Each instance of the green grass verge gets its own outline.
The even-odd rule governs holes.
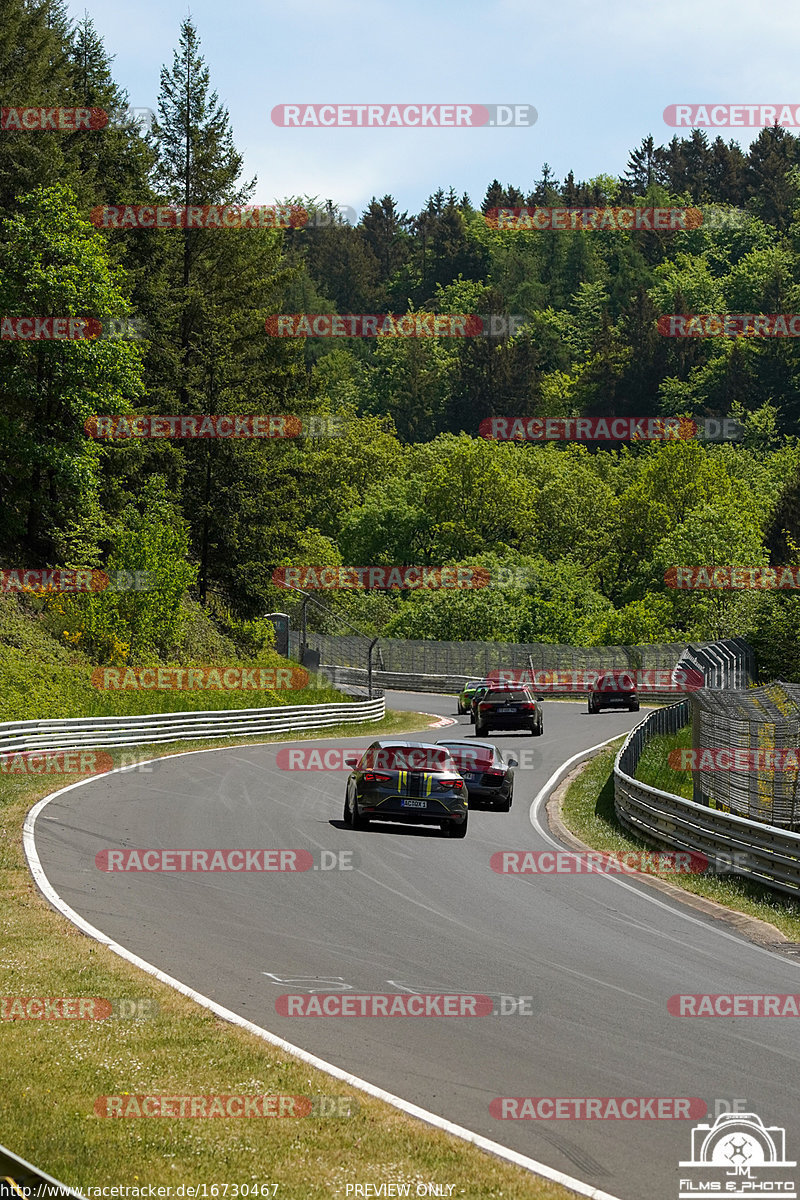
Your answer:
[[[670,765],[668,758],[670,751],[677,749],[691,749],[691,726],[687,724],[676,735],[658,735],[645,745],[637,766],[636,778],[648,785],[693,800],[692,772],[688,770],[680,770]]]
[[[613,760],[624,739],[619,739],[614,745],[598,753],[568,787],[562,809],[563,821],[575,835],[594,849],[612,854],[643,848],[648,844],[629,835],[617,821],[614,809]],[[800,903],[788,897],[784,898],[764,887],[741,880],[719,876],[664,873],[661,877],[686,891],[719,903],[731,909],[773,924],[792,941],[800,942]],[[674,737],[654,738],[646,764],[644,754],[641,761],[646,774],[636,776],[655,786],[665,787],[665,782],[657,782],[666,767],[666,753],[678,743]],[[667,790],[676,790],[673,782]],[[671,771],[671,778],[679,774]]]
[[[37,799],[81,776],[37,777],[0,775],[2,825],[0,915],[4,950],[0,962],[0,995],[133,998],[157,1002],[155,1017],[104,1021],[2,1021],[0,1072],[3,1145],[71,1186],[201,1184],[234,1185],[277,1184],[277,1200],[344,1197],[346,1184],[408,1183],[414,1196],[417,1183],[451,1184],[451,1197],[566,1200],[574,1194],[414,1120],[390,1106],[362,1094],[223,1021],[90,940],[49,907],[32,882],[22,852],[21,829],[25,814]],[[246,1094],[356,1097],[355,1116],[291,1119],[112,1119],[94,1115],[96,1097],[126,1093],[170,1095]],[[392,712],[381,722],[291,734],[291,740],[398,733],[421,727],[419,714]],[[286,741],[286,734],[267,738],[194,741],[138,748],[140,760],[188,750]],[[109,751],[116,763],[131,760],[131,748]]]

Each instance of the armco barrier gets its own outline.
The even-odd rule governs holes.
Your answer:
[[[382,719],[385,713],[385,699],[381,697],[370,701],[250,709],[139,715],[126,717],[78,718],[49,721],[32,720],[0,723],[0,754],[100,746],[129,746],[205,738],[247,737],[261,734],[320,728],[347,723],[368,723]]]
[[[691,702],[685,701],[652,712],[629,734],[614,762],[615,809],[618,819],[629,831],[649,841],[672,848],[699,852],[712,860],[721,859],[727,872],[750,879],[792,896],[800,896],[800,835],[703,806],[640,782],[634,776],[644,746],[654,736],[676,732],[689,722]]]
[[[382,689],[429,693],[439,693],[455,695],[461,692],[467,683],[475,679],[476,675],[434,675],[402,673],[377,670],[373,672],[373,683]],[[320,667],[320,672],[327,676],[333,686],[340,689],[350,686],[364,687],[367,680],[367,671],[357,668],[334,666]],[[586,701],[588,694],[587,690],[560,689],[549,686],[540,692],[546,698],[570,698]],[[675,692],[641,691],[639,697],[641,703],[668,701],[675,699]],[[539,691],[534,684],[532,691]]]

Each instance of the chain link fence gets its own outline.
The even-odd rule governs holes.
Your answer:
[[[745,818],[792,830],[800,829],[800,685],[778,681],[765,686],[743,690],[716,691],[712,694],[696,693],[692,695],[693,800],[697,803]]]
[[[640,645],[580,647],[559,644],[380,639],[311,630],[292,634],[297,652],[304,645],[318,654],[321,667],[331,669],[334,684],[364,682],[369,661],[373,680],[388,688],[451,692],[459,691],[469,679],[482,678],[496,671],[517,670],[534,674],[534,680],[549,675],[563,675],[564,687],[548,681],[544,688],[549,694],[572,694],[582,688],[568,682],[568,676],[590,671],[683,672],[703,679],[705,688],[744,687],[756,677],[753,650],[741,639],[726,639],[711,643],[690,644],[685,642]],[[664,696],[673,696],[680,686],[665,689]],[[646,687],[654,699],[662,693]]]

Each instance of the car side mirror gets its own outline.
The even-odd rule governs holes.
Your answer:
[[[345,753],[343,757],[344,766],[345,765],[352,768],[358,765],[362,756],[359,753]]]
[[[544,697],[543,695],[539,695],[537,694],[536,698],[537,702],[543,702],[545,698]]]
[[[515,767],[519,766],[519,761],[517,757],[510,753],[507,757],[507,761],[510,766]]]

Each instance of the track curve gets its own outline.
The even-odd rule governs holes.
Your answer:
[[[341,823],[345,772],[279,771],[276,745],[224,748],[156,761],[151,773],[121,772],[69,789],[44,807],[34,825],[35,845],[46,879],[68,906],[131,952],[250,1021],[415,1104],[625,1200],[676,1200],[680,1161],[689,1157],[691,1121],[497,1121],[489,1114],[489,1102],[498,1096],[698,1096],[709,1105],[741,1098],[769,1124],[786,1125],[789,1144],[799,1096],[797,1035],[788,1019],[678,1019],[667,1015],[666,998],[677,992],[799,992],[798,963],[764,950],[639,884],[596,876],[501,876],[490,870],[489,859],[496,850],[549,848],[552,839],[531,822],[530,804],[550,775],[569,757],[637,724],[637,714],[607,713],[590,717],[582,704],[547,702],[544,738],[492,734],[501,745],[535,753],[537,764],[518,770],[514,806],[509,814],[472,811],[467,839],[455,842],[427,829],[383,826],[357,833]],[[441,1018],[289,1018],[275,1013],[276,996],[289,992],[343,990],[359,993],[411,990],[531,997],[532,1014],[457,1020]],[[155,874],[106,873],[95,867],[96,852],[112,847],[190,848],[275,847],[354,852],[355,869],[297,873]],[[387,707],[454,714],[453,698],[396,693],[387,695]],[[359,748],[374,739],[369,735],[343,741],[325,739],[296,745]],[[472,732],[467,728],[421,730],[422,741]]]

